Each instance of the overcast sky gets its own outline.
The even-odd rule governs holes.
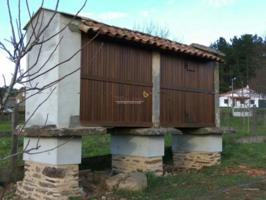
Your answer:
[[[194,43],[209,45],[220,37],[224,37],[227,39],[247,33],[256,34],[264,37],[266,34],[266,0],[89,0],[81,14],[88,17],[113,25],[130,28],[151,22],[163,27],[167,27],[170,33],[170,38],[180,41],[187,44]],[[9,38],[10,30],[8,20],[8,15],[5,1],[2,0],[0,4],[0,39]],[[77,0],[73,1],[67,0],[60,0],[59,11],[75,13],[82,4],[83,0]],[[6,55],[0,51],[0,72],[6,76],[8,82],[13,69],[12,66],[6,58]],[[29,0],[32,11],[36,11],[40,4],[40,0]],[[45,0],[45,8],[54,8],[55,0]],[[28,18],[25,6],[22,9],[22,23],[25,24]],[[17,0],[11,0],[13,9],[12,14],[16,15],[16,4]],[[4,83],[0,76],[0,86]]]

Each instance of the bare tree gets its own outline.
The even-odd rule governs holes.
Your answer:
[[[24,1],[25,3],[27,16],[30,20],[27,25],[28,28],[24,31],[21,19],[23,14],[21,10],[22,6],[22,1],[18,0],[18,6],[15,8],[10,5],[11,0],[6,0],[10,28],[11,30],[10,38],[0,41],[0,50],[6,53],[9,59],[13,64],[13,74],[9,83],[6,82],[6,76],[2,75],[6,86],[2,87],[0,102],[0,114],[2,113],[15,87],[19,85],[24,88],[23,92],[30,94],[23,101],[25,101],[34,96],[44,92],[44,91],[48,91],[46,97],[39,103],[20,129],[20,132],[36,112],[50,97],[53,93],[59,82],[77,72],[80,70],[80,66],[76,66],[75,69],[56,80],[44,84],[34,81],[36,80],[62,65],[68,62],[81,52],[80,51],[97,37],[97,34],[86,44],[75,52],[70,56],[62,61],[56,63],[52,66],[47,67],[47,64],[57,50],[63,39],[63,31],[72,25],[72,23],[86,4],[86,0],[70,21],[53,34],[48,36],[45,34],[55,19],[58,12],[59,0],[55,1],[55,7],[49,19],[44,19],[44,16],[40,13],[37,15],[32,13],[29,2],[28,0]],[[22,101],[17,101],[13,108],[12,127],[12,148],[9,155],[2,159],[11,159],[11,168],[13,171],[16,167],[16,160],[18,155],[26,151],[25,148],[22,152],[18,152],[17,145],[17,130],[16,128],[18,124],[17,109],[19,105]],[[41,66],[39,62],[44,46],[55,37],[60,37],[58,43],[53,45],[52,49],[44,62]],[[26,68],[22,65],[22,60],[32,51],[37,52],[35,62],[31,63],[31,65]],[[13,16],[14,10],[12,9],[17,9],[17,16]],[[44,7],[44,0],[42,0],[40,7]],[[38,149],[40,145],[36,144],[36,149]],[[32,149],[31,149],[26,152],[29,153]]]
[[[136,24],[134,25],[133,29],[139,31],[155,36],[157,36],[163,38],[168,38],[170,33],[169,29],[167,27],[163,26],[160,25],[153,22],[154,21],[149,21],[149,22],[142,24],[144,25]]]

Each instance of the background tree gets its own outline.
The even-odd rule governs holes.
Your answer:
[[[246,34],[239,37],[234,37],[228,42],[223,38],[219,38],[216,42],[211,45],[211,47],[216,49],[222,52],[226,55],[224,59],[225,61],[220,68],[220,88],[221,92],[224,92],[230,90],[231,80],[233,77],[237,77],[236,81],[235,83],[236,87],[241,87],[246,86],[249,82],[255,75],[257,70],[265,66],[266,66],[266,44],[262,37],[255,35]]]
[[[135,30],[145,33],[155,36],[157,36],[163,38],[168,38],[170,34],[170,32],[168,28],[164,26],[162,26],[158,24],[153,22],[152,20],[141,25],[139,24],[135,24],[133,28]]]

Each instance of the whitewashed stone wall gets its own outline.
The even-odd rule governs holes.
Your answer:
[[[37,125],[43,126],[47,120],[47,124],[55,124],[58,128],[69,127],[69,120],[72,115],[79,115],[79,109],[80,77],[80,70],[61,81],[53,87],[43,91],[39,94],[32,97],[26,101],[26,120],[28,120],[32,114],[36,111],[26,126]],[[37,63],[33,70],[30,71],[32,74],[36,72],[41,73],[49,69],[70,57],[79,49],[81,48],[81,36],[80,32],[73,32],[67,27],[64,31],[54,37],[42,46],[42,50]],[[30,87],[36,86],[40,87],[57,80],[69,73],[80,67],[80,54],[78,54],[69,61],[50,71],[44,75],[32,81]],[[47,29],[44,33],[44,39],[49,37],[58,32],[67,23],[72,19],[67,18],[60,14],[56,14],[56,15]],[[27,65],[29,67],[35,63],[38,56],[38,51],[41,46],[37,46],[28,54]],[[40,11],[39,24],[43,14],[43,25],[47,24],[53,15],[52,11],[45,10]],[[47,101],[45,101],[41,107],[37,111],[36,109],[47,97],[55,87],[54,91]],[[30,23],[27,27],[28,31],[28,41],[32,31]],[[36,92],[36,90],[26,93],[26,97],[28,97]],[[38,72],[38,70],[49,57],[47,64]],[[35,24],[37,20],[37,15],[33,20],[33,24]],[[58,49],[55,49],[59,43]],[[54,50],[55,52],[51,55]]]

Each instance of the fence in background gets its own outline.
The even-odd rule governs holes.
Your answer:
[[[239,117],[233,116],[233,112],[231,108],[222,108],[221,111],[221,126],[224,127],[230,127],[234,128],[238,132],[250,134],[261,134],[265,133],[266,129],[266,109],[256,108],[251,108],[248,110],[234,110],[234,112],[239,112]],[[250,112],[250,115],[244,115],[248,112]],[[240,113],[243,112],[242,114]]]

